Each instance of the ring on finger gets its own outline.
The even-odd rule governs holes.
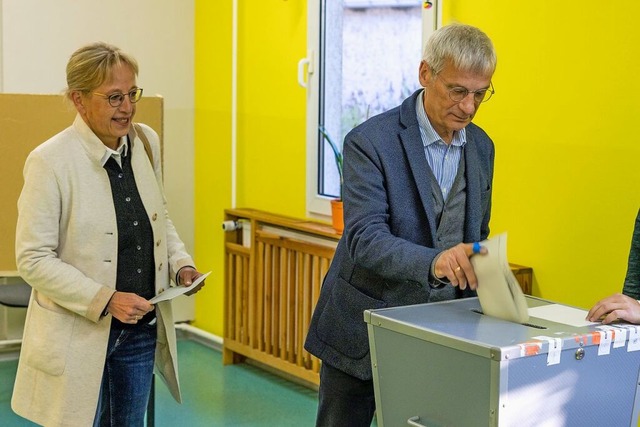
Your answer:
[[[461,267],[459,266],[454,269],[455,272],[459,272],[461,269]]]

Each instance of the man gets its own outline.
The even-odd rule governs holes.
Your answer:
[[[373,418],[375,403],[367,331],[363,316],[363,310],[452,299],[475,295],[477,280],[469,260],[474,251],[472,243],[488,238],[494,156],[494,144],[483,130],[471,123],[481,103],[489,99],[494,92],[491,81],[496,65],[496,56],[491,40],[477,28],[455,24],[438,29],[429,39],[419,69],[419,80],[424,89],[416,92],[398,107],[368,120],[347,134],[344,144],[344,205],[345,231],[324,282],[304,347],[323,361],[320,376],[318,426],[369,426]]]

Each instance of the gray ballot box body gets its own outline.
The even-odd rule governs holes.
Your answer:
[[[480,426],[580,426],[636,426],[638,421],[639,395],[640,347],[639,327],[630,325],[616,325],[614,329],[606,329],[601,325],[572,325],[542,318],[531,317],[525,325],[483,315],[477,297],[458,300],[364,311],[370,343],[378,427],[421,426],[475,427]],[[526,297],[529,309],[557,303],[533,297]]]

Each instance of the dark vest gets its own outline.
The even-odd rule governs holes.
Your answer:
[[[445,201],[438,183],[433,173],[429,173],[437,225],[435,247],[437,249],[444,250],[450,248],[463,241],[464,236],[466,201],[465,156],[463,149],[457,174],[448,197]],[[448,300],[456,298],[456,289],[452,286],[448,285],[438,289],[432,289],[429,299],[429,302]]]
[[[146,299],[152,299],[155,294],[155,271],[154,252],[152,227],[138,191],[131,163],[132,150],[130,148],[127,156],[122,156],[122,168],[113,157],[109,158],[104,167],[109,177],[117,221],[118,237],[118,249],[116,287],[117,291],[134,293]],[[155,312],[151,311],[138,324],[144,324],[155,317]],[[120,323],[114,317],[113,321]]]

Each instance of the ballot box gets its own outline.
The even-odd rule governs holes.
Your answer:
[[[417,426],[460,427],[505,426],[530,427],[549,426],[636,426],[638,421],[640,352],[639,328],[631,325],[605,326],[584,321],[585,311],[533,297],[526,297],[530,318],[525,325],[483,315],[477,298],[364,311],[368,329],[379,427]]]

